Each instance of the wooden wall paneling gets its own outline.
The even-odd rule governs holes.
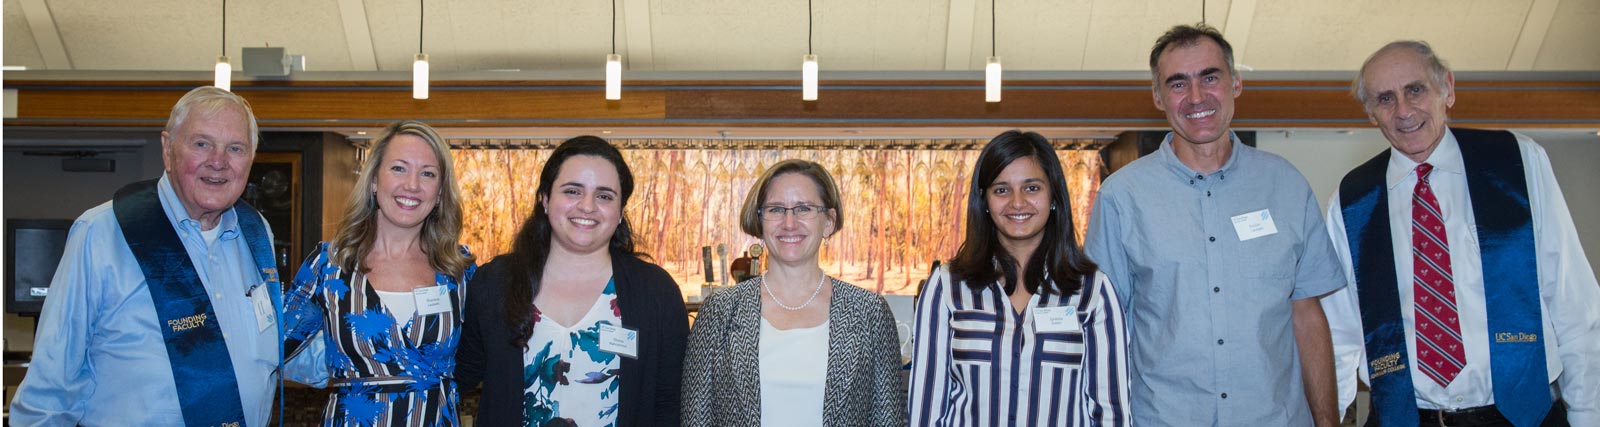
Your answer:
[[[346,141],[344,137],[335,133],[323,133],[321,148],[321,201],[319,238],[323,241],[331,240],[336,233],[342,219],[348,200],[356,181],[358,170],[358,149]]]
[[[420,119],[440,127],[609,126],[1066,126],[1123,128],[1166,127],[1164,115],[1154,107],[1147,81],[1018,81],[1007,86],[1004,103],[982,103],[980,87],[969,81],[825,81],[819,102],[802,102],[793,81],[646,81],[626,90],[622,101],[604,101],[597,82],[439,82],[430,100],[412,100],[404,85],[393,82],[253,82],[236,86],[236,91],[251,101],[263,127],[381,126],[396,119]],[[159,126],[178,97],[191,86],[173,82],[104,82],[6,81],[6,87],[19,89],[19,117],[4,121],[9,125],[68,126]],[[1460,81],[1452,119],[1462,125],[1513,127],[1590,127],[1600,124],[1600,82],[1580,81]],[[1348,96],[1348,82],[1339,81],[1247,81],[1238,103],[1235,127],[1368,127],[1359,105]]]

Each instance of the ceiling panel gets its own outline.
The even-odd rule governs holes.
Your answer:
[[[1366,0],[1355,2],[1331,2],[1316,0],[1280,0],[1259,2],[1248,46],[1243,47],[1240,62],[1259,70],[1349,70],[1358,68],[1368,55],[1388,42],[1401,39],[1422,39],[1432,44],[1453,67],[1463,70],[1504,70],[1532,0]]]
[[[1411,38],[1429,41],[1459,70],[1505,70],[1524,30],[1549,27],[1540,43],[1531,43],[1534,70],[1600,70],[1600,0],[1258,0],[1239,4],[1255,6],[1234,16],[1249,17],[1248,33],[1235,39],[1239,62],[1261,71],[1352,70],[1378,46],[1393,40]],[[43,53],[20,6],[26,1],[47,4],[71,65],[77,70],[208,70],[220,49],[219,0],[4,0],[4,64],[42,69]],[[521,70],[599,70],[611,46],[611,2],[596,0],[427,0],[426,50],[436,71]],[[980,70],[991,46],[990,0],[814,0],[815,48],[825,71],[944,70],[947,62],[960,69]],[[1197,22],[1202,0],[998,0],[998,51],[1009,71],[1146,70],[1149,45],[1171,25]],[[648,14],[648,23],[634,39],[647,42],[653,71],[796,70],[806,49],[806,0],[619,0],[619,14]],[[241,47],[271,44],[305,56],[312,71],[353,71],[351,43],[371,43],[378,71],[408,71],[417,48],[419,0],[237,0],[229,3],[228,55],[238,64]],[[369,27],[352,31],[370,36],[347,41],[340,1],[358,5]],[[947,48],[952,16],[973,21],[970,45]],[[1233,0],[1205,0],[1208,21],[1226,31]],[[1534,1],[1558,3],[1550,22],[1526,22]],[[617,52],[627,53],[627,25],[617,26]],[[952,3],[974,9],[951,14]],[[629,12],[621,2],[643,7]],[[945,58],[948,50],[966,58]]]
[[[1600,0],[1566,0],[1559,4],[1534,66],[1535,70],[1600,70],[1600,33],[1596,23],[1600,21]]]
[[[652,27],[656,69],[687,70],[771,70],[798,69],[807,47],[806,2],[794,0],[757,0],[732,2],[720,0],[653,0]],[[814,0],[813,5],[813,52],[818,55],[820,68],[825,70],[942,70],[949,3],[942,1],[906,0],[859,1],[855,0]]]
[[[1178,0],[1155,0],[1143,2],[1124,2],[1113,0],[1097,0],[1091,17],[1087,47],[1082,69],[1091,70],[1148,70],[1149,51],[1158,37],[1175,25],[1196,23],[1200,16],[1199,2]],[[1207,12],[1208,18],[1219,18],[1226,15]],[[1210,10],[1214,3],[1208,2],[1207,6]],[[1216,6],[1220,11],[1222,6]]]
[[[50,2],[53,16],[73,66],[81,70],[210,70],[221,51],[220,2],[207,2],[208,9],[195,9],[196,1],[176,0],[149,0],[137,2],[108,2],[96,0],[57,0]],[[10,37],[13,31],[7,28],[6,37]]]
[[[1000,1],[995,5],[997,34],[994,47],[1002,58],[1005,69],[1019,71],[1025,70],[1080,69],[1084,59],[1085,38],[1089,32],[1090,14],[1094,2],[1087,0],[1054,1],[1050,0],[1019,0],[1015,1]],[[979,0],[978,11],[974,14],[973,41],[967,69],[982,70],[991,51],[991,32],[990,1]]]
[[[45,63],[22,10],[19,0],[4,0],[3,11],[4,39],[3,43],[4,53],[4,65],[11,66],[24,66],[30,69],[45,69]]]

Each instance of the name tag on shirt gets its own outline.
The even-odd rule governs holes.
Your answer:
[[[637,359],[638,331],[616,325],[602,323],[599,327],[599,341],[600,349],[607,352]]]
[[[1074,307],[1064,306],[1060,307],[1034,307],[1034,321],[1036,332],[1043,333],[1077,332],[1081,329],[1074,312]]]
[[[1268,209],[1265,209],[1231,217],[1232,222],[1240,241],[1247,241],[1256,238],[1276,234],[1278,231]]]
[[[258,333],[267,331],[275,326],[276,316],[276,310],[271,300],[270,293],[264,286],[256,286],[250,294],[256,317],[256,322],[258,326]]]
[[[434,286],[414,289],[413,294],[418,315],[429,315],[451,311],[451,307],[448,295],[448,290],[446,286]]]

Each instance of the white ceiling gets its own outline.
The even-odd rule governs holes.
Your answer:
[[[1403,37],[1429,40],[1457,70],[1528,71],[1600,71],[1600,0],[1214,0],[1205,2],[1207,21],[1221,28],[1235,45],[1238,62],[1260,71],[1352,70],[1380,44]],[[33,70],[208,71],[220,50],[220,0],[4,0],[4,64]],[[748,71],[797,69],[806,48],[805,0],[617,0],[617,48],[633,71]],[[528,71],[599,70],[610,47],[610,2],[598,0],[431,0],[427,2],[425,49],[435,72],[513,69]],[[823,70],[932,71],[981,69],[990,47],[990,2],[981,0],[814,0],[814,49]],[[1149,46],[1167,26],[1197,21],[1202,0],[997,0],[998,50],[1008,71],[1092,71],[1145,70]],[[397,0],[235,0],[228,3],[227,52],[238,69],[242,46],[286,46],[292,54],[305,55],[311,71],[407,71],[417,50],[418,2]]]

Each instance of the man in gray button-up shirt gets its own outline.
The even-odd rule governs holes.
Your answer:
[[[1230,131],[1234,100],[1242,91],[1242,83],[1232,66],[1231,49],[1219,33],[1209,27],[1178,26],[1159,39],[1151,57],[1154,100],[1173,128],[1158,152],[1132,162],[1105,181],[1095,205],[1086,244],[1087,252],[1113,281],[1129,322],[1131,395],[1134,425],[1307,426],[1337,426],[1336,394],[1328,325],[1317,298],[1345,286],[1314,195],[1304,177],[1285,159],[1244,145]]]

